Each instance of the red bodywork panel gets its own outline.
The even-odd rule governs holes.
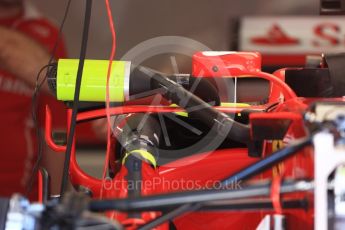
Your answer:
[[[244,73],[253,73],[261,71],[261,54],[253,52],[223,52],[219,55],[220,52],[204,51],[206,52],[199,52],[193,55],[192,71],[192,75],[196,77],[217,77],[224,78],[222,77],[240,76]]]
[[[230,149],[216,150],[211,152],[196,154],[159,167],[155,169],[149,165],[144,163],[142,170],[143,183],[150,182],[151,186],[143,186],[142,195],[147,195],[174,192],[183,190],[198,189],[211,187],[217,182],[230,176],[261,159],[249,157],[246,148],[234,148]],[[198,53],[194,56],[193,69],[194,76],[220,77],[221,75],[230,71],[231,75],[225,76],[244,75],[254,75],[271,81],[271,92],[268,104],[259,107],[268,107],[273,102],[279,103],[273,110],[262,114],[253,114],[253,119],[279,119],[282,115],[287,119],[291,119],[290,125],[282,141],[285,146],[293,140],[308,135],[303,125],[303,114],[311,103],[316,99],[297,98],[293,91],[284,83],[284,70],[277,71],[274,76],[260,72],[261,55],[254,53],[241,53],[234,56],[228,55],[208,59],[203,53]],[[273,212],[263,211],[216,211],[201,211],[187,214],[178,218],[173,221],[177,229],[255,229],[264,216]],[[102,192],[102,198],[127,198],[127,183],[125,179],[127,172],[123,166],[113,179],[104,182],[85,173],[78,165],[76,158],[75,148],[72,149],[70,171],[70,180],[75,187],[81,185],[90,189],[93,194],[93,198],[100,198]],[[285,178],[302,179],[313,179],[313,152],[311,148],[306,148],[277,166],[262,173],[251,179],[256,181],[273,178],[279,174]],[[308,210],[295,209],[283,210],[283,214],[287,216],[288,229],[313,229],[313,195],[308,193],[296,193],[282,196],[286,198],[306,198],[311,202]],[[132,106],[110,108],[111,115],[128,114],[142,112],[155,113],[183,111],[182,109],[162,106]],[[108,214],[110,218],[115,218],[130,229],[134,229],[138,225],[153,219],[161,213],[151,212],[142,213],[141,219],[128,219],[126,213],[119,213],[113,212]],[[51,114],[48,107],[46,113],[46,138],[50,147],[57,151],[64,152],[66,146],[57,146],[51,139]],[[97,118],[106,117],[105,109],[79,113],[77,119],[79,121]],[[277,147],[274,140],[265,140],[262,158],[272,153]],[[237,113],[244,108],[232,107],[220,107],[215,108],[224,112]],[[219,72],[211,72],[215,60],[220,61],[226,64],[224,68],[218,68]],[[169,229],[166,223],[156,229]],[[116,141],[112,141],[112,148],[115,152]],[[71,117],[71,111],[68,111],[68,122]],[[280,99],[283,94],[285,102]]]

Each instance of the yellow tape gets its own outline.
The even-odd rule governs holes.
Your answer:
[[[175,114],[180,116],[187,117],[188,117],[188,113],[186,112],[181,112],[183,111],[179,112],[175,112]],[[179,106],[175,104],[171,104],[170,107],[177,107]]]
[[[278,165],[273,167],[272,170],[272,176],[275,177],[280,175],[284,175],[283,174],[285,170],[285,164],[283,163],[279,163]]]
[[[284,144],[282,140],[273,140],[272,143],[272,151],[274,152],[284,147]]]
[[[221,106],[224,107],[250,107],[250,104],[244,103],[233,103],[225,102],[221,102]]]
[[[279,175],[282,175],[285,169],[284,163],[279,163],[278,165],[273,167],[272,169],[272,173],[273,177],[275,177]],[[272,143],[272,151],[274,152],[279,150],[280,149],[284,147],[284,144],[282,140],[273,140]]]
[[[133,150],[125,154],[125,156],[122,161],[122,164],[124,164],[126,160],[129,155],[137,153],[137,154],[141,154],[139,155],[146,160],[156,168],[157,167],[157,163],[155,157],[149,152],[144,150],[138,149],[137,150]]]
[[[222,102],[220,106],[223,107],[238,107],[242,108],[246,107],[250,107],[250,105],[245,103],[230,103]],[[176,112],[174,113],[180,116],[187,117],[188,117],[188,113],[186,112]],[[171,104],[170,107],[177,107],[179,106],[175,104]],[[241,116],[241,113],[238,113],[238,116]]]

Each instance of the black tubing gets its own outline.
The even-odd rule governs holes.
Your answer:
[[[173,103],[178,105],[186,110],[191,118],[195,118],[200,120],[206,125],[210,128],[215,127],[218,131],[218,135],[226,137],[238,142],[247,144],[250,140],[250,129],[248,125],[245,125],[235,121],[226,114],[215,109],[210,105],[201,99],[197,96],[182,87],[182,86],[171,80],[158,74],[153,74],[151,77],[151,82],[152,88],[163,88],[164,90],[162,94],[165,98]]]
[[[173,81],[177,84],[183,86],[186,90],[190,91],[194,94],[199,97],[204,101],[210,103],[215,106],[220,106],[220,101],[219,94],[215,86],[209,82],[206,78],[197,78],[193,77],[188,74],[165,75],[161,73],[155,72],[148,68],[137,66],[132,65],[130,74],[129,93],[130,99],[135,99],[156,94],[157,93],[156,89],[161,88],[157,84],[152,84],[151,80],[153,75],[158,75],[165,78],[169,79]]]
[[[127,170],[127,174],[126,178],[128,185],[128,198],[139,198],[142,194],[142,165],[143,161],[147,161],[155,166],[158,159],[158,153],[159,141],[161,133],[161,130],[159,125],[155,118],[154,118],[149,114],[136,114],[126,119],[126,125],[122,127],[122,131],[119,136],[119,142],[121,143],[122,149],[121,151],[123,159],[124,166]],[[155,162],[151,162],[144,158],[142,155],[138,154],[138,151],[145,151],[151,154],[155,158]],[[141,214],[140,212],[133,212],[128,214],[130,218],[140,218]]]
[[[118,139],[121,144],[122,148],[121,152],[123,153],[130,152],[134,150],[141,149],[149,152],[156,157],[156,161],[158,158],[158,152],[157,148],[159,147],[159,143],[161,135],[161,129],[159,124],[157,120],[152,115],[148,114],[144,114],[140,113],[141,114],[136,114],[128,118],[124,127],[122,127],[122,132],[118,135]]]
[[[261,196],[265,196],[271,194],[271,181],[266,183],[260,183],[235,190],[208,190],[189,192],[172,193],[166,194],[142,197],[138,199],[119,199],[96,201],[91,201],[88,208],[92,211],[102,211],[115,210],[122,211],[145,210],[155,208],[161,208],[184,204],[201,204],[199,203],[207,204],[207,202],[226,200],[240,199]],[[306,191],[312,189],[312,182],[302,180],[300,181],[283,181],[281,188],[281,194],[299,191]]]

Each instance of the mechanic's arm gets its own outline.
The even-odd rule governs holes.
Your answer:
[[[50,56],[47,50],[42,46],[35,41],[23,34],[14,30],[2,27],[0,27],[0,68],[10,73],[26,82],[30,86],[34,89],[36,82],[36,77],[40,69],[48,63]],[[49,92],[48,86],[49,85],[45,84],[41,87],[44,92]],[[45,75],[45,71],[43,71],[40,80]]]

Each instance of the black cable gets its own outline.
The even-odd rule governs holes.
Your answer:
[[[270,195],[271,190],[271,186],[263,185],[257,185],[251,186],[241,190],[222,190],[215,192],[208,194],[208,199],[217,198],[214,200],[226,200],[247,198]],[[181,215],[186,212],[195,211],[201,208],[205,204],[198,201],[198,197],[196,195],[195,197],[190,197],[189,202],[193,202],[196,201],[199,203],[187,203],[162,216],[157,218],[141,227],[137,230],[148,230],[153,229],[163,223],[173,219]],[[289,193],[301,191],[306,191],[310,190],[313,186],[313,182],[307,181],[290,181],[284,182],[281,186],[281,194]],[[222,197],[217,195],[225,195]]]
[[[62,199],[67,185],[69,168],[70,164],[70,159],[74,138],[78,108],[79,99],[81,84],[82,76],[86,54],[88,40],[88,36],[91,17],[92,5],[92,0],[87,0],[86,3],[83,33],[79,61],[78,69],[77,73],[76,82],[73,105],[71,121],[67,143],[66,150],[64,165],[62,179],[60,193],[60,200]]]
[[[40,90],[46,79],[50,69],[47,70],[43,80],[39,83],[40,76],[44,69],[51,66],[55,56],[57,48],[60,42],[64,25],[67,18],[71,3],[72,0],[69,0],[66,6],[63,18],[59,28],[58,34],[53,48],[51,52],[51,55],[47,65],[42,68],[38,73],[36,77],[35,89],[32,98],[32,106],[31,110],[34,126],[36,131],[36,135],[38,143],[37,158],[31,173],[30,180],[27,185],[26,192],[26,196],[31,192],[33,183],[36,177],[37,172],[41,162],[43,153],[43,139],[42,134],[37,116],[38,110],[37,112],[38,106],[38,98]]]
[[[39,126],[39,122],[37,118],[37,102],[38,90],[35,89],[32,99],[32,109],[31,113],[36,133],[36,135],[38,143],[38,151],[37,158],[31,173],[30,180],[27,185],[27,189],[26,194],[27,196],[31,191],[35,176],[33,176],[37,173],[42,157],[42,149],[43,151],[42,144],[43,146],[42,139],[42,133]],[[41,68],[37,75],[37,79],[38,79],[42,72],[47,68],[53,65],[51,64],[47,64]],[[38,85],[38,82],[35,84]]]
[[[149,211],[165,213],[180,205],[173,203],[178,200],[173,197],[174,194],[169,193],[162,195],[146,196],[138,198],[131,198],[111,200],[92,200],[89,205],[89,210],[96,212],[114,211],[127,212],[147,212]],[[243,210],[248,210],[271,209],[273,208],[271,199],[255,198],[237,199],[229,200],[228,198],[224,200],[214,200],[210,197],[207,197],[203,203],[203,206],[197,211],[212,211]],[[282,205],[286,208],[297,208],[307,210],[309,201],[306,197],[302,199],[286,199],[282,200]],[[181,201],[184,203],[192,202],[189,198],[195,199],[195,196],[184,197],[184,193],[180,192],[180,195],[187,199]],[[170,202],[169,198],[161,200],[162,196],[171,197]],[[218,190],[221,191],[227,191],[231,193],[233,190]],[[211,195],[213,196],[218,191],[214,191]],[[265,184],[269,187],[271,182]],[[242,186],[241,190],[246,188]]]

